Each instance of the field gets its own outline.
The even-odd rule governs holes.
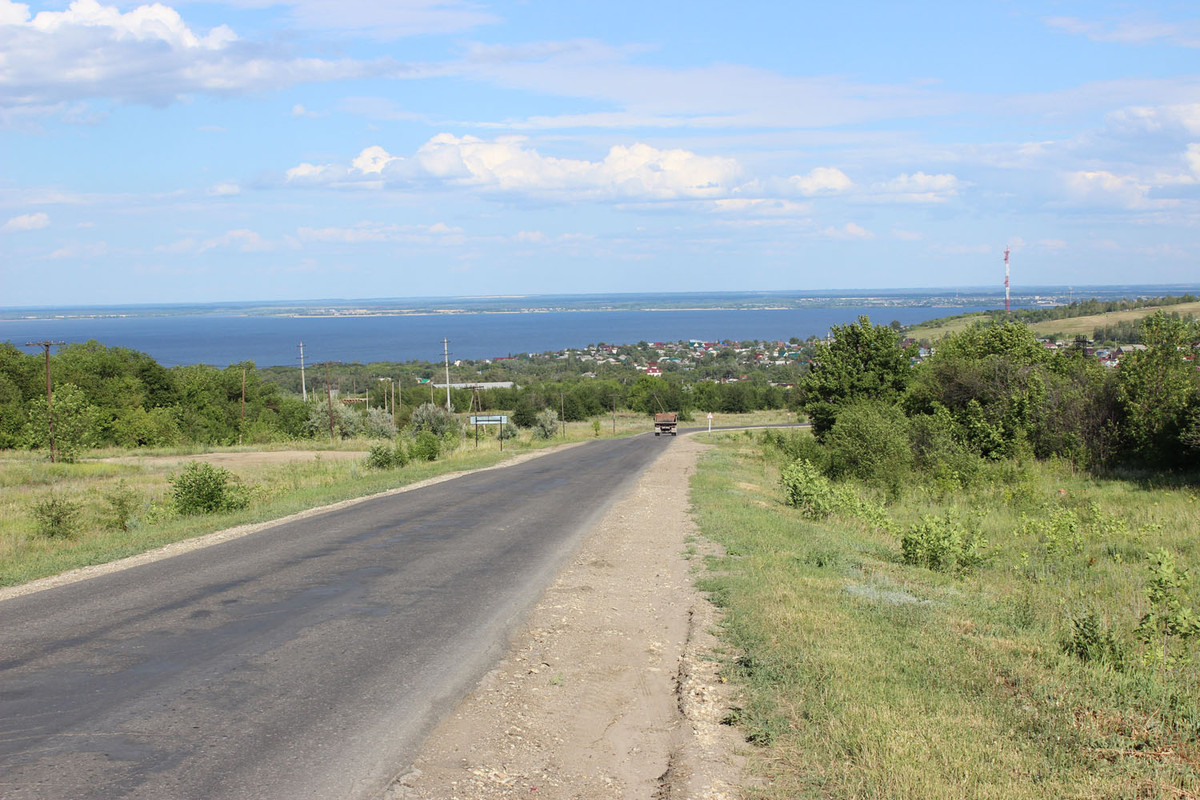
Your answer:
[[[719,447],[705,458],[693,480],[692,502],[702,534],[725,548],[701,574],[702,586],[725,611],[726,676],[743,694],[729,722],[738,725],[752,745],[753,798],[1200,798],[1200,667],[1196,638],[1185,639],[1167,620],[1185,623],[1200,603],[1184,572],[1200,563],[1200,498],[1195,488],[1091,478],[1050,464],[996,465],[994,473],[970,489],[913,484],[896,504],[882,507],[860,489],[860,510],[813,520],[783,501],[780,454],[757,434],[712,434]],[[907,552],[942,555],[906,564]],[[945,553],[969,554],[956,563]]]
[[[1030,328],[1040,336],[1057,335],[1069,340],[1079,333],[1090,338],[1098,327],[1142,319],[1155,313],[1159,307],[1149,307],[1073,318],[1050,320],[1029,324]],[[918,340],[925,339],[935,343],[946,336],[966,329],[977,322],[987,319],[984,313],[971,313],[934,320],[910,327],[905,334]],[[1191,315],[1200,315],[1200,301],[1163,307],[1168,314],[1178,314],[1185,318]]]
[[[1137,320],[1153,314],[1157,309],[1149,308],[1112,312],[1103,314],[1041,322],[1029,325],[1038,334],[1044,336],[1058,334],[1068,339],[1080,334],[1091,337],[1094,330],[1098,327]],[[1177,314],[1185,318],[1191,315],[1200,315],[1200,301],[1169,306],[1164,309],[1168,314]]]
[[[651,430],[651,422],[644,416],[624,412],[592,421],[567,423],[564,437],[540,442],[524,431],[517,441],[506,440],[502,453],[493,428],[481,428],[477,446],[474,428],[464,428],[455,449],[430,462],[413,462],[400,469],[375,470],[367,466],[365,456],[373,442],[352,440],[323,448],[319,439],[271,449],[236,448],[202,451],[109,450],[91,452],[77,464],[49,463],[44,452],[0,452],[0,586],[11,586],[86,565],[104,563],[174,542],[234,526],[271,520],[299,511],[408,485],[434,476],[493,465],[509,457],[556,444],[587,441],[597,437],[596,422],[602,437],[637,435]],[[209,463],[229,471],[250,502],[245,509],[214,514],[180,515],[172,505],[173,480],[192,460]],[[718,415],[715,424],[760,424],[795,420],[784,412],[761,412],[751,415]],[[67,522],[39,519],[37,508],[75,508]],[[699,427],[707,420],[681,423]]]

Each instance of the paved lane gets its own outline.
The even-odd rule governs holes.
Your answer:
[[[374,796],[406,764],[429,729],[502,653],[512,629],[600,514],[672,440],[648,435],[579,446],[503,469],[485,471],[415,491],[368,501],[161,561],[0,602],[0,798],[353,798]]]

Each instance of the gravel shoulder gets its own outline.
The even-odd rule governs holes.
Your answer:
[[[741,776],[743,739],[719,721],[728,713],[733,698],[718,674],[715,608],[694,589],[688,547],[703,551],[688,513],[688,483],[702,445],[682,435],[610,510],[537,603],[503,659],[429,738],[411,770],[397,779],[383,797],[387,800],[498,800],[506,797],[712,799],[737,797]]]

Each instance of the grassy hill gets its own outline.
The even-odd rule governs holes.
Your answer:
[[[1031,329],[1041,336],[1057,335],[1063,338],[1072,338],[1079,333],[1090,338],[1097,328],[1135,321],[1151,315],[1161,309],[1184,317],[1200,315],[1200,301],[1166,306],[1152,306],[1070,318],[1047,320],[1030,324]],[[934,342],[946,336],[963,330],[978,322],[987,322],[997,318],[994,312],[976,312],[931,320],[908,328],[907,335],[919,340],[926,339]]]

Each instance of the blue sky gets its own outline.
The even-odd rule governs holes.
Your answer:
[[[0,0],[0,306],[681,290],[806,290],[1001,285],[1004,247],[1012,250],[1012,283],[1019,286],[1196,282],[1200,274],[1200,16],[1194,2],[746,2],[459,2],[452,0],[177,0],[147,5],[117,0],[18,3]]]

